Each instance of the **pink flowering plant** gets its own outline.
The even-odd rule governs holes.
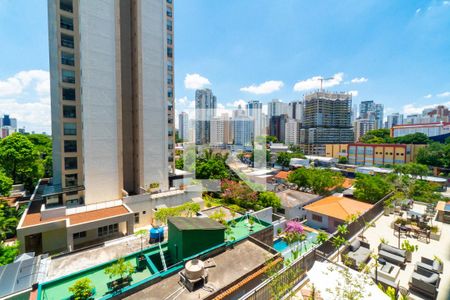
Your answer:
[[[297,233],[302,234],[304,231],[304,229],[301,223],[296,221],[288,221],[286,225],[286,230],[284,230],[288,233]]]

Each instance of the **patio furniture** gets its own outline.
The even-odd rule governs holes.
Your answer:
[[[421,257],[421,262],[417,262],[416,264],[416,268],[419,268],[427,270],[432,272],[439,273],[443,273],[443,263],[436,259],[434,259],[434,260],[423,257]]]
[[[438,274],[434,272],[429,271],[419,268],[417,268],[412,274],[409,284],[410,290],[416,291],[429,297],[433,299],[437,297],[440,280],[440,278]]]
[[[366,263],[369,259],[372,251],[370,249],[370,244],[367,243],[359,240],[360,239],[357,239],[351,243],[342,253],[342,257],[346,256],[349,263],[349,266],[355,269],[357,269],[362,263]]]
[[[403,250],[386,244],[380,243],[379,247],[378,248],[378,254],[379,256],[387,261],[392,263],[396,265],[404,265],[406,262],[406,250]]]
[[[393,282],[397,281],[398,276],[400,271],[400,268],[399,267],[388,262],[385,262],[385,263],[379,266],[377,271],[377,275],[378,279],[380,278],[384,278]]]

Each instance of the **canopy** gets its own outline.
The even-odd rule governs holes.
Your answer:
[[[314,286],[316,290],[320,292],[320,296],[325,300],[332,300],[343,299],[342,295],[344,291],[360,291],[360,299],[364,299],[381,300],[385,299],[389,300],[390,298],[378,288],[371,278],[369,274],[360,273],[346,267],[326,262],[322,262],[316,261],[311,270],[307,274],[311,282]]]

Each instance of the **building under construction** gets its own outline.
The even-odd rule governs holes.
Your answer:
[[[352,96],[348,93],[334,93],[322,91],[318,91],[305,96],[303,125],[300,134],[299,140],[302,147],[306,154],[315,155],[325,155],[325,144],[351,143],[354,139],[354,134],[351,122],[351,116]]]

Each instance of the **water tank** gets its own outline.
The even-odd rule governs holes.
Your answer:
[[[186,278],[193,281],[201,278],[205,275],[205,271],[204,262],[198,259],[194,259],[189,261],[185,264],[185,274]]]
[[[162,242],[164,239],[164,228],[162,227],[154,227],[149,230],[150,236],[150,243]]]

